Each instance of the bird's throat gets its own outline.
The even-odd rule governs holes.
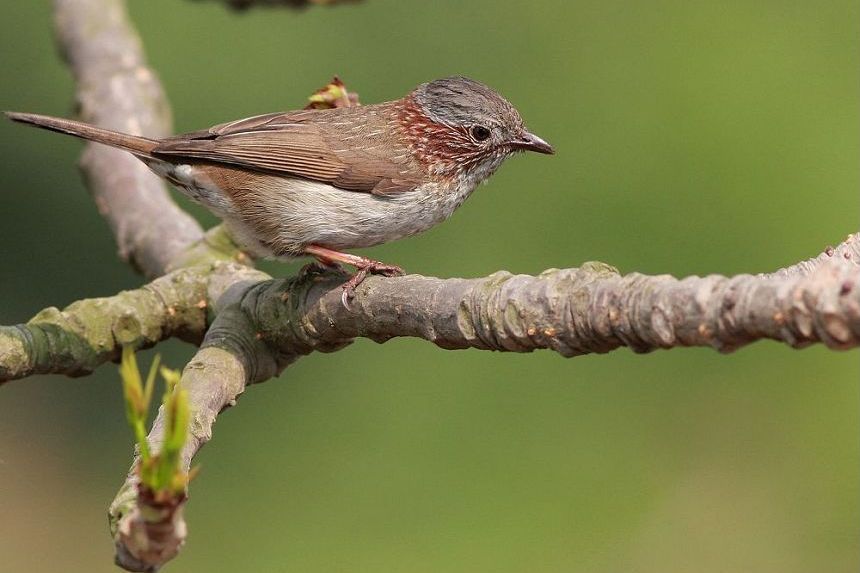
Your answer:
[[[462,177],[468,172],[473,170],[487,158],[485,152],[475,148],[466,129],[437,122],[430,118],[413,96],[407,96],[402,101],[396,117],[414,159],[425,168],[428,174],[434,179],[451,181]],[[494,168],[481,179],[492,173]]]

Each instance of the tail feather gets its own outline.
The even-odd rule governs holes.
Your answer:
[[[13,121],[36,126],[41,128],[70,135],[126,150],[138,155],[148,155],[157,146],[157,141],[143,137],[126,134],[67,119],[28,113],[8,112],[4,114]]]

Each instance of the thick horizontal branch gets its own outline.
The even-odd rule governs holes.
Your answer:
[[[679,279],[670,276],[620,275],[615,269],[601,263],[589,263],[577,269],[549,270],[536,277],[500,272],[482,279],[440,279],[416,276],[368,279],[360,288],[350,310],[343,307],[337,285],[343,278],[327,275],[266,282],[250,290],[242,305],[252,315],[261,337],[279,351],[291,354],[336,350],[360,335],[381,342],[396,336],[419,337],[447,349],[469,348],[521,352],[547,348],[566,356],[607,352],[624,345],[637,352],[682,346],[709,346],[725,353],[756,340],[771,338],[799,348],[818,341],[838,350],[860,346],[860,268],[842,259],[819,264],[810,274],[785,277],[741,275],[729,278],[717,275]]]
[[[137,290],[123,292],[111,297],[81,300],[62,310],[53,307],[42,310],[26,324],[0,327],[0,383],[36,374],[56,373],[77,376],[88,374],[104,362],[117,358],[123,344],[132,344],[138,347],[148,347],[168,337],[175,336],[199,341],[205,332],[207,299],[205,275],[192,270],[184,270],[161,278]]]
[[[208,325],[207,314],[211,301],[218,300],[222,293],[236,284],[247,282],[256,283],[268,276],[244,265],[225,263],[211,263],[182,269],[161,277],[139,289],[123,292],[111,297],[80,300],[62,310],[51,307],[43,310],[27,323],[13,326],[0,326],[0,383],[37,374],[63,374],[77,377],[91,373],[96,367],[119,356],[123,345],[146,348],[173,336],[196,343],[202,341]],[[205,249],[206,257],[212,251]]]
[[[111,129],[153,137],[169,135],[171,120],[166,97],[154,71],[147,66],[139,38],[129,22],[122,0],[54,0],[56,32],[60,48],[75,76],[78,102],[83,120]],[[97,144],[88,144],[81,163],[91,193],[100,212],[110,225],[122,256],[150,278],[161,275],[174,258],[203,235],[199,224],[172,201],[163,183],[140,162],[128,153]]]
[[[25,325],[0,327],[0,382],[40,373],[85,374],[117,356],[122,344],[148,346],[173,335],[198,342],[206,330],[206,308],[216,302],[224,291],[238,284],[248,289],[239,304],[254,326],[255,334],[267,342],[283,363],[314,350],[333,352],[360,336],[381,342],[400,335],[422,338],[444,348],[470,348],[523,352],[547,347],[565,356],[608,351],[625,345],[638,352],[678,346],[709,346],[725,352],[759,339],[774,339],[798,348],[818,341],[837,349],[859,346],[860,267],[851,253],[858,239],[855,234],[832,252],[850,254],[827,256],[771,274],[677,278],[669,276],[619,275],[612,266],[592,262],[577,269],[549,270],[536,277],[500,272],[482,279],[440,279],[415,275],[396,278],[370,277],[362,284],[349,310],[342,306],[339,286],[345,278],[337,273],[316,274],[312,271],[287,280],[264,280],[267,275],[238,264],[212,263],[179,270],[137,290],[106,298],[78,301],[63,311],[47,308]],[[210,246],[188,252],[188,261],[195,261],[195,252],[207,261],[214,249]]]

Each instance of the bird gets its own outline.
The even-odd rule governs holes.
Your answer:
[[[255,257],[288,260],[309,255],[327,267],[353,266],[357,271],[343,284],[343,303],[347,306],[357,287],[369,273],[393,276],[404,273],[400,267],[345,252],[350,249],[372,246],[420,233],[449,218],[482,182],[486,181],[510,155],[525,151],[554,154],[553,146],[527,129],[520,114],[512,104],[487,85],[460,75],[422,83],[402,98],[378,104],[269,113],[216,125],[208,129],[157,139],[113,131],[78,121],[30,113],[4,112],[11,120],[74,136],[131,152],[155,173],[223,220],[238,245]]]

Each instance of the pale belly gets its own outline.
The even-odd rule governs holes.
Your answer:
[[[215,172],[204,173],[196,166],[181,165],[173,167],[162,164],[151,168],[178,186],[189,197],[205,206],[227,223],[238,243],[257,256],[279,258],[301,256],[306,245],[317,245],[339,250],[373,246],[422,232],[450,217],[474,189],[475,183],[466,180],[443,193],[435,183],[390,197],[379,197],[369,193],[343,190],[321,183],[302,179],[243,173],[241,187],[223,193],[221,186],[230,185],[230,178],[223,179]]]
[[[378,197],[369,193],[341,190],[328,185],[293,178],[286,188],[281,190],[266,208],[275,205],[273,215],[277,220],[278,242],[284,245],[315,244],[335,249],[343,249],[373,246],[422,232],[447,219],[468,195],[471,189],[448,194],[442,193],[436,185],[429,185],[391,197]]]

